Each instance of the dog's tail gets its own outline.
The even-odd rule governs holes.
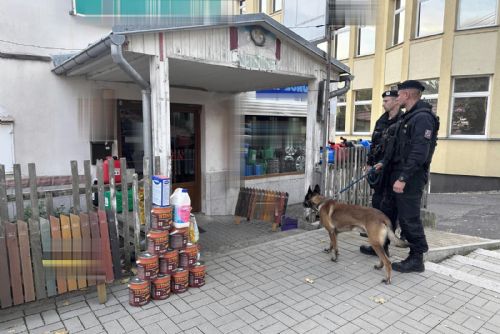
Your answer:
[[[409,245],[407,241],[402,239],[398,238],[389,226],[387,226],[387,235],[392,244],[397,247],[402,248],[407,248]]]

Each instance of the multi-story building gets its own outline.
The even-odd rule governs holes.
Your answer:
[[[500,7],[497,0],[378,0],[375,26],[347,26],[337,30],[332,45],[334,57],[348,65],[355,78],[347,95],[337,101],[336,135],[352,139],[368,138],[377,118],[383,113],[381,93],[402,81],[409,79],[421,80],[427,86],[423,96],[433,105],[440,119],[439,143],[431,166],[433,191],[483,190],[500,188],[500,168],[497,162],[500,158],[500,59],[498,55],[500,46],[499,16]],[[277,20],[283,20],[282,0],[254,0],[246,2],[246,11],[264,11]]]

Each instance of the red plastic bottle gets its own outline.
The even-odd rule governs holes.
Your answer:
[[[115,157],[113,157],[114,163],[114,167],[115,183],[120,183],[121,181],[121,175],[120,160]],[[104,160],[103,165],[103,176],[104,182],[105,184],[109,184],[109,164],[108,159],[112,157],[108,157]]]

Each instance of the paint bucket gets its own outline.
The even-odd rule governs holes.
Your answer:
[[[173,250],[169,249],[159,257],[159,268],[160,274],[171,274],[178,267],[179,263],[179,253],[177,250]]]
[[[184,236],[180,233],[176,231],[177,232],[172,232],[169,237],[170,239],[169,243],[171,248],[176,250],[184,248],[183,247],[183,242]]]
[[[190,287],[194,287],[196,288],[205,285],[205,273],[206,269],[205,265],[201,262],[196,262],[189,270],[189,285]]]
[[[188,279],[189,273],[186,269],[178,268],[172,273],[171,278],[171,291],[176,294],[185,292],[188,288]]]
[[[188,242],[185,249],[179,252],[179,267],[181,267],[187,269],[194,265],[196,263],[198,254],[198,249],[197,245],[192,244]]]
[[[152,299],[158,300],[162,300],[167,299],[170,295],[171,289],[171,285],[170,281],[171,279],[170,275],[164,275],[160,274],[156,279],[151,282],[151,295]]]
[[[136,262],[137,266],[137,275],[140,279],[145,280],[149,280],[157,278],[159,264],[158,261],[158,255],[154,255],[147,252],[145,252],[140,254]]]
[[[130,279],[128,286],[129,290],[129,304],[132,306],[137,307],[145,305],[150,301],[150,290],[149,281],[142,280],[138,277],[134,277]]]
[[[168,206],[166,207],[156,207],[151,210],[151,229],[158,230],[167,230],[167,231],[171,229],[173,224],[173,206]]]
[[[181,249],[185,248],[188,242],[188,228],[175,228],[175,226],[170,235],[171,240],[170,244],[170,248],[175,249]],[[180,235],[180,238],[179,236],[175,235]],[[173,236],[173,241],[172,239]]]
[[[169,236],[168,231],[164,230],[150,230],[147,235],[147,249],[149,253],[156,254],[161,254],[165,252],[168,248]]]

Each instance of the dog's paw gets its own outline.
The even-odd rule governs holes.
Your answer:
[[[328,254],[331,253],[331,249],[327,248],[326,247],[323,251],[323,252]]]
[[[336,257],[332,257],[331,260],[333,262],[337,262],[337,258]]]
[[[384,279],[380,282],[387,284],[385,285],[390,285],[391,283],[391,279]]]
[[[382,269],[383,266],[378,265],[374,265],[374,269],[378,270]]]

